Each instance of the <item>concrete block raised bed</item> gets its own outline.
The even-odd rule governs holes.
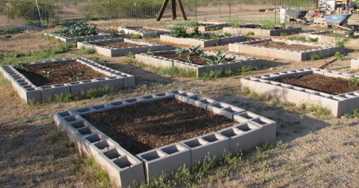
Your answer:
[[[322,58],[334,55],[336,51],[343,52],[345,48],[330,45],[315,43],[295,41],[282,39],[276,39],[260,39],[252,41],[248,41],[239,43],[229,43],[229,51],[238,52],[254,55],[263,56],[274,58],[286,59],[296,61],[303,61],[308,60],[312,57],[316,55]],[[297,44],[306,46],[310,47],[315,45],[317,48],[302,51],[287,49],[258,46],[254,45],[257,43],[262,43],[267,41],[283,42],[289,45],[293,44]]]
[[[12,65],[4,66],[0,67],[0,70],[6,79],[10,81],[18,95],[27,103],[31,101],[34,102],[41,102],[45,100],[54,99],[58,94],[69,93],[78,94],[83,91],[94,89],[101,88],[107,85],[112,86],[117,89],[121,89],[127,87],[135,87],[135,80],[134,76],[129,74],[114,70],[110,68],[101,65],[93,61],[83,58],[68,58],[66,59],[60,59],[37,62],[31,63],[27,65],[28,67],[40,65],[63,63],[74,61],[78,62],[106,75],[107,77],[91,79],[92,80],[75,81],[67,83],[41,86],[34,85],[31,81],[18,71],[16,69],[16,65]]]
[[[55,37],[55,38],[60,40],[64,42],[76,41],[93,40],[101,39],[106,38],[111,38],[112,36],[111,34],[105,33],[100,33],[97,35],[80,36],[78,37],[68,37],[51,32],[52,33],[44,33],[44,35]]]
[[[111,179],[119,185],[125,187],[138,183],[150,180],[163,174],[169,174],[175,171],[180,167],[185,166],[193,166],[203,162],[206,157],[218,159],[227,152],[231,152],[236,154],[244,150],[250,149],[256,145],[263,143],[264,127],[269,126],[276,131],[276,124],[259,115],[252,113],[241,108],[192,93],[181,90],[168,92],[159,93],[148,95],[97,105],[70,110],[57,113],[54,116],[55,123],[59,129],[67,133],[70,139],[75,142],[76,146],[82,154],[92,156],[110,175]],[[233,113],[233,120],[239,123],[227,129],[226,129],[182,141],[134,155],[130,153],[86,120],[83,116],[87,114],[106,111],[115,108],[122,108],[133,104],[149,102],[162,99],[175,98],[186,103],[195,104],[205,109],[209,109],[222,113],[222,110],[229,110],[222,115],[228,115],[228,113]],[[267,134],[273,134],[269,137],[275,140],[275,132],[270,132]],[[236,133],[229,134],[229,129]],[[258,119],[264,120],[260,123]],[[237,113],[239,117],[234,117]]]
[[[287,35],[291,35],[296,33],[300,33],[302,30],[302,28],[298,27],[279,28],[277,29],[267,29],[255,28],[255,26],[254,24],[250,25],[251,24],[247,25],[243,25],[239,27],[225,27],[223,28],[223,32],[227,32],[233,34],[239,34],[246,35],[249,33],[251,33],[255,35],[268,36],[274,36]],[[249,27],[253,27],[254,28],[249,28]]]
[[[335,33],[328,31],[324,31],[320,32],[315,32],[301,33],[300,36],[302,36],[306,38],[306,40],[317,40],[317,42],[322,43],[328,44],[335,45],[346,39],[348,36],[343,36],[346,34],[342,33],[338,33],[338,35],[344,35],[342,36],[335,36]],[[348,38],[348,42],[344,44],[345,46],[350,47],[357,47],[359,44],[359,39],[357,38]]]
[[[77,47],[78,49],[85,48],[94,48],[98,54],[99,54],[110,57],[123,56],[124,56],[130,53],[138,53],[147,52],[148,50],[155,51],[160,50],[169,49],[170,47],[166,45],[158,44],[150,42],[146,42],[138,40],[133,39],[119,38],[115,38],[113,39],[100,40],[85,42],[79,42],[77,43]],[[111,43],[113,42],[122,42],[140,45],[144,45],[145,46],[124,47],[118,48],[114,48],[105,46],[101,46],[97,44],[104,43]]]
[[[129,34],[139,34],[144,38],[158,37],[159,36],[165,34],[170,34],[173,32],[167,29],[157,28],[141,26],[127,26],[125,27],[119,27],[118,30],[120,33]]]
[[[169,53],[175,53],[175,51],[158,51],[160,52],[155,52],[155,56],[149,53],[136,54],[135,57],[137,60],[147,65],[159,68],[160,67],[170,67],[174,66],[181,69],[190,70],[195,72],[197,76],[200,76],[211,71],[238,70],[241,66],[245,65],[262,66],[260,59],[250,57],[228,54],[223,54],[227,57],[236,57],[233,61],[216,64],[212,64],[200,65],[172,59],[170,59],[158,56],[157,55]],[[202,51],[209,55],[215,55],[217,52],[209,51]]]
[[[229,24],[224,22],[216,22],[202,21],[204,22],[199,22],[199,24],[198,31],[203,32],[218,30],[223,29],[221,28],[225,27],[229,26]]]
[[[228,43],[244,41],[246,39],[245,36],[241,35],[234,35],[220,38],[216,39],[207,39],[187,38],[183,38],[173,37],[169,35],[160,35],[160,40],[163,42],[167,42],[177,44],[193,46],[197,46],[200,45],[201,47],[205,47],[219,45],[228,44]],[[211,34],[209,33],[204,33],[207,34]]]
[[[351,59],[351,66],[350,64],[351,69],[359,69],[359,59]]]
[[[313,73],[322,75],[330,77],[336,77],[348,79],[357,75],[348,74],[335,71],[326,70],[314,68],[309,68],[307,69],[302,69],[271,74],[267,75],[246,78],[242,78],[240,82],[241,82],[242,87],[247,87],[252,90],[258,93],[263,94],[286,101],[299,105],[299,104],[308,103],[319,105],[329,109],[334,117],[339,117],[343,115],[343,114],[351,112],[354,108],[359,108],[359,92],[357,91],[341,94],[335,95],[322,92],[314,90],[282,83],[273,80],[289,77],[299,77],[304,75]]]

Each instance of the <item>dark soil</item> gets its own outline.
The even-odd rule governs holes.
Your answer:
[[[284,79],[276,80],[276,81],[289,84],[319,91],[327,93],[336,95],[355,91],[359,90],[359,86],[349,86],[348,81],[347,79],[330,77],[325,76],[317,74],[308,74],[298,78],[289,77]]]
[[[146,46],[147,45],[142,45],[126,42],[108,42],[104,43],[101,43],[95,44],[101,46],[105,46],[113,48],[117,48],[130,47],[142,46]]]
[[[16,69],[34,84],[34,85],[39,86],[58,84],[67,83],[76,81],[87,80],[96,78],[107,77],[107,76],[94,70],[88,66],[87,66],[75,61],[71,62],[59,63],[48,65],[41,65],[30,67],[26,67],[22,69],[18,68]],[[49,74],[43,73],[43,71],[53,71]],[[74,75],[78,75],[77,79]]]
[[[290,44],[292,45],[287,44],[284,42],[267,41],[263,42],[250,44],[248,45],[259,46],[270,47],[282,49],[289,49],[298,51],[314,49],[320,48],[317,46],[311,46],[296,44]]]
[[[114,109],[108,111],[83,115],[83,117],[105,134],[113,139],[128,151],[135,155],[149,150],[161,147],[166,145],[217,131],[236,124],[236,123],[226,117],[209,112],[201,108],[197,107],[191,105],[172,98],[173,99],[166,99],[153,102],[141,103],[122,108]]]
[[[185,52],[187,53],[184,53],[180,56],[175,53],[170,53],[164,54],[166,53],[160,54],[156,54],[155,56],[165,57],[165,58],[178,60],[186,62],[188,62],[187,57],[187,55],[191,55],[190,56],[193,60],[194,64],[202,65],[206,65],[208,62],[207,60],[203,60],[200,56],[200,54],[192,54],[189,52]],[[229,57],[225,56],[227,57],[225,58],[231,58]]]

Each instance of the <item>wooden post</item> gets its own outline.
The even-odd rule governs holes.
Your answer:
[[[177,17],[176,12],[176,3],[179,8],[181,12],[182,16],[184,20],[188,20],[187,19],[181,0],[171,0],[172,4],[172,17],[174,21]],[[156,21],[160,21],[166,8],[169,1],[170,0],[164,0],[157,18]]]
[[[172,4],[172,18],[174,21],[177,17],[176,12],[176,0],[171,0]]]
[[[166,8],[169,0],[165,0],[162,5],[160,11],[160,12],[156,20],[156,21],[160,21],[160,19],[161,19]]]
[[[183,7],[183,5],[181,1],[182,0],[176,0],[178,6],[179,6],[182,16],[184,20],[187,20],[187,17]]]

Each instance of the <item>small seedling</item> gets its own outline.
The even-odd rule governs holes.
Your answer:
[[[147,52],[148,53],[153,56],[156,55],[156,52],[151,50],[152,49],[148,49]]]
[[[359,77],[352,77],[348,79],[348,85],[351,86],[359,86]]]
[[[68,79],[71,81],[74,79],[72,78],[76,78],[77,82],[80,78],[80,77],[84,75],[84,73],[80,72],[77,73],[73,75],[71,75],[73,76]]]
[[[23,69],[26,68],[26,67],[28,63],[29,62],[25,62],[23,63],[19,63],[17,66],[17,68]]]
[[[50,77],[50,75],[55,71],[51,70],[49,71],[41,71],[43,72],[41,73],[46,75],[46,77]]]

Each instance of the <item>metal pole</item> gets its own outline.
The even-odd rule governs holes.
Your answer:
[[[193,1],[195,2],[195,19],[197,22],[197,0]]]

